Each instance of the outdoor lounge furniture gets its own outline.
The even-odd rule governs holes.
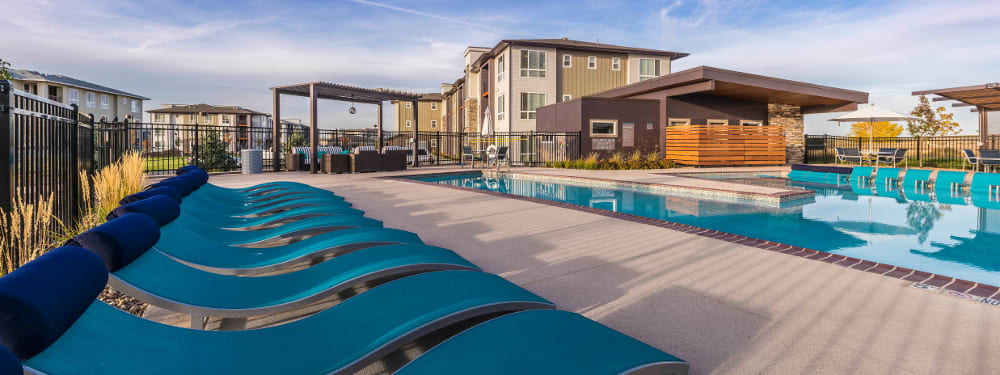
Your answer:
[[[974,195],[986,196],[990,198],[990,200],[1000,200],[1000,174],[996,173],[989,173],[981,172],[974,174],[970,186],[970,192]]]
[[[984,150],[979,150],[979,156],[978,161],[983,167],[985,171],[992,171],[995,166],[1000,166],[1000,150]]]
[[[400,375],[463,374],[495,375],[516,374],[687,374],[690,366],[682,360],[577,314],[558,310],[531,310],[507,315],[487,321],[460,333],[437,345],[404,366],[393,374]]]
[[[899,168],[884,167],[882,168],[878,168],[874,182],[875,186],[891,186],[895,191],[895,187],[899,184],[899,175],[901,171]]]
[[[338,153],[329,153],[322,156],[321,168],[321,172],[325,173],[334,174],[349,172],[350,171],[351,159],[349,155]]]
[[[849,180],[853,185],[862,184],[870,182],[873,171],[873,167],[863,167],[859,166],[853,168],[849,178]]]
[[[951,171],[938,171],[935,177],[934,184],[934,189],[937,194],[939,194],[943,191],[961,192],[966,180],[967,174],[966,172]]]
[[[450,250],[422,245],[391,245],[374,247],[349,253],[292,273],[257,277],[245,277],[221,275],[189,267],[157,251],[148,251],[161,235],[155,219],[143,214],[131,213],[114,219],[74,237],[69,244],[86,248],[101,256],[111,273],[110,285],[117,290],[151,304],[192,316],[192,328],[203,329],[204,317],[248,317],[283,312],[307,305],[361,283],[387,277],[399,277],[421,272],[447,270],[477,270],[479,269]]]
[[[963,161],[963,170],[965,169],[965,165],[968,164],[972,166],[974,170],[978,170],[979,161],[978,157],[974,151],[969,149],[963,149],[962,152],[964,158]]]
[[[496,148],[495,147],[495,152],[487,152],[488,161],[487,162],[486,168],[491,168],[495,166],[498,171],[499,171],[501,164],[506,164],[509,172],[510,168],[508,153],[509,147],[507,146],[501,146]]]
[[[372,146],[361,146],[355,147],[350,155],[351,165],[351,171],[355,173],[368,172],[372,172],[377,171],[380,167],[380,156],[376,149]]]
[[[902,148],[896,149],[884,149],[880,150],[880,154],[877,159],[877,163],[886,163],[887,165],[891,163],[895,167],[899,161],[903,161],[905,166],[908,166],[908,159],[905,158],[905,155],[908,149]]]
[[[853,163],[857,162],[859,166],[862,164],[863,159],[858,149],[856,148],[835,148],[837,160],[841,162]]]
[[[462,146],[462,152],[460,161],[460,165],[464,168],[465,161],[469,160],[474,169],[476,161],[483,161],[482,153],[474,152],[471,146]]]
[[[89,251],[78,247],[62,247],[49,252],[0,280],[0,294],[7,302],[0,307],[4,316],[11,317],[3,323],[15,327],[39,326],[34,331],[4,330],[3,340],[21,360],[27,371],[50,374],[177,374],[182,373],[215,374],[312,374],[321,373],[344,374],[353,373],[391,352],[439,328],[461,321],[503,312],[553,308],[551,303],[497,276],[477,271],[446,271],[422,273],[385,283],[314,315],[283,325],[243,331],[200,331],[160,324],[126,313],[95,299],[106,283],[107,271],[101,258]]]
[[[406,156],[406,150],[400,146],[386,146],[382,149],[380,169],[387,171],[392,171],[405,170],[407,165]]]
[[[902,187],[908,191],[922,191],[928,187],[932,170],[916,169],[906,169],[903,179]]]

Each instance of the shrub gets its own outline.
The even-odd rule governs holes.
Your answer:
[[[598,170],[650,169],[667,169],[676,167],[676,163],[669,159],[661,159],[656,152],[652,152],[645,155],[637,151],[625,155],[617,152],[611,155],[609,158],[601,159],[597,153],[591,153],[586,158],[568,161],[558,161],[545,164],[554,168]]]
[[[206,131],[206,134],[202,137],[200,147],[198,151],[198,159],[191,163],[209,171],[223,171],[232,170],[237,167],[237,161],[228,153],[229,142],[223,139],[217,130],[211,129]]]

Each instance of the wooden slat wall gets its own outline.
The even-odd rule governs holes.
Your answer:
[[[785,142],[782,126],[696,125],[666,127],[666,157],[680,164],[705,166],[716,165],[779,165],[785,163]]]

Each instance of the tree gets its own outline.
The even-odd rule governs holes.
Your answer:
[[[222,138],[217,130],[210,129],[201,137],[198,153],[198,158],[195,164],[206,170],[213,171],[226,171],[235,169],[237,166],[237,161],[228,153],[229,143]]]
[[[922,95],[919,100],[918,105],[909,113],[915,120],[908,120],[906,128],[910,135],[917,138],[917,154],[920,161],[920,165],[923,166],[923,161],[921,152],[921,148],[924,138],[956,134],[960,131],[959,124],[953,120],[954,114],[948,113],[945,107],[938,107],[935,111],[931,106],[926,96]]]
[[[851,125],[851,132],[847,135],[850,137],[868,137],[871,130],[872,137],[878,138],[881,137],[897,137],[901,134],[903,130],[902,126],[891,122],[884,121],[874,122],[874,126],[869,122],[858,122]]]
[[[13,78],[11,74],[9,73],[8,68],[10,65],[10,63],[2,59],[0,59],[0,79],[7,80],[9,80]]]

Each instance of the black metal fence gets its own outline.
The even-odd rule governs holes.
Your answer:
[[[927,137],[920,139],[913,137],[881,137],[877,138],[836,136],[822,135],[806,135],[806,163],[818,164],[835,162],[835,148],[856,148],[860,150],[888,148],[904,148],[908,150],[906,155],[908,165],[916,166],[922,157],[924,167],[953,168],[962,168],[964,159],[962,149],[977,150],[981,148],[978,136],[955,136]],[[991,139],[989,144],[996,144],[1000,139],[1000,135],[990,135]]]
[[[93,159],[92,124],[89,118],[80,115],[76,106],[63,104],[38,96],[15,90],[8,81],[0,80],[0,145],[4,145],[4,152],[0,152],[0,209],[9,214],[17,203],[37,205],[43,200],[52,199],[52,214],[64,223],[70,223],[78,219],[81,197],[80,171],[92,172],[94,167]],[[15,251],[9,254],[14,265],[19,263],[19,253]],[[54,222],[52,228],[39,228],[43,230],[56,230]],[[35,237],[45,234],[36,232],[31,234]],[[7,232],[13,228],[0,228]]]

